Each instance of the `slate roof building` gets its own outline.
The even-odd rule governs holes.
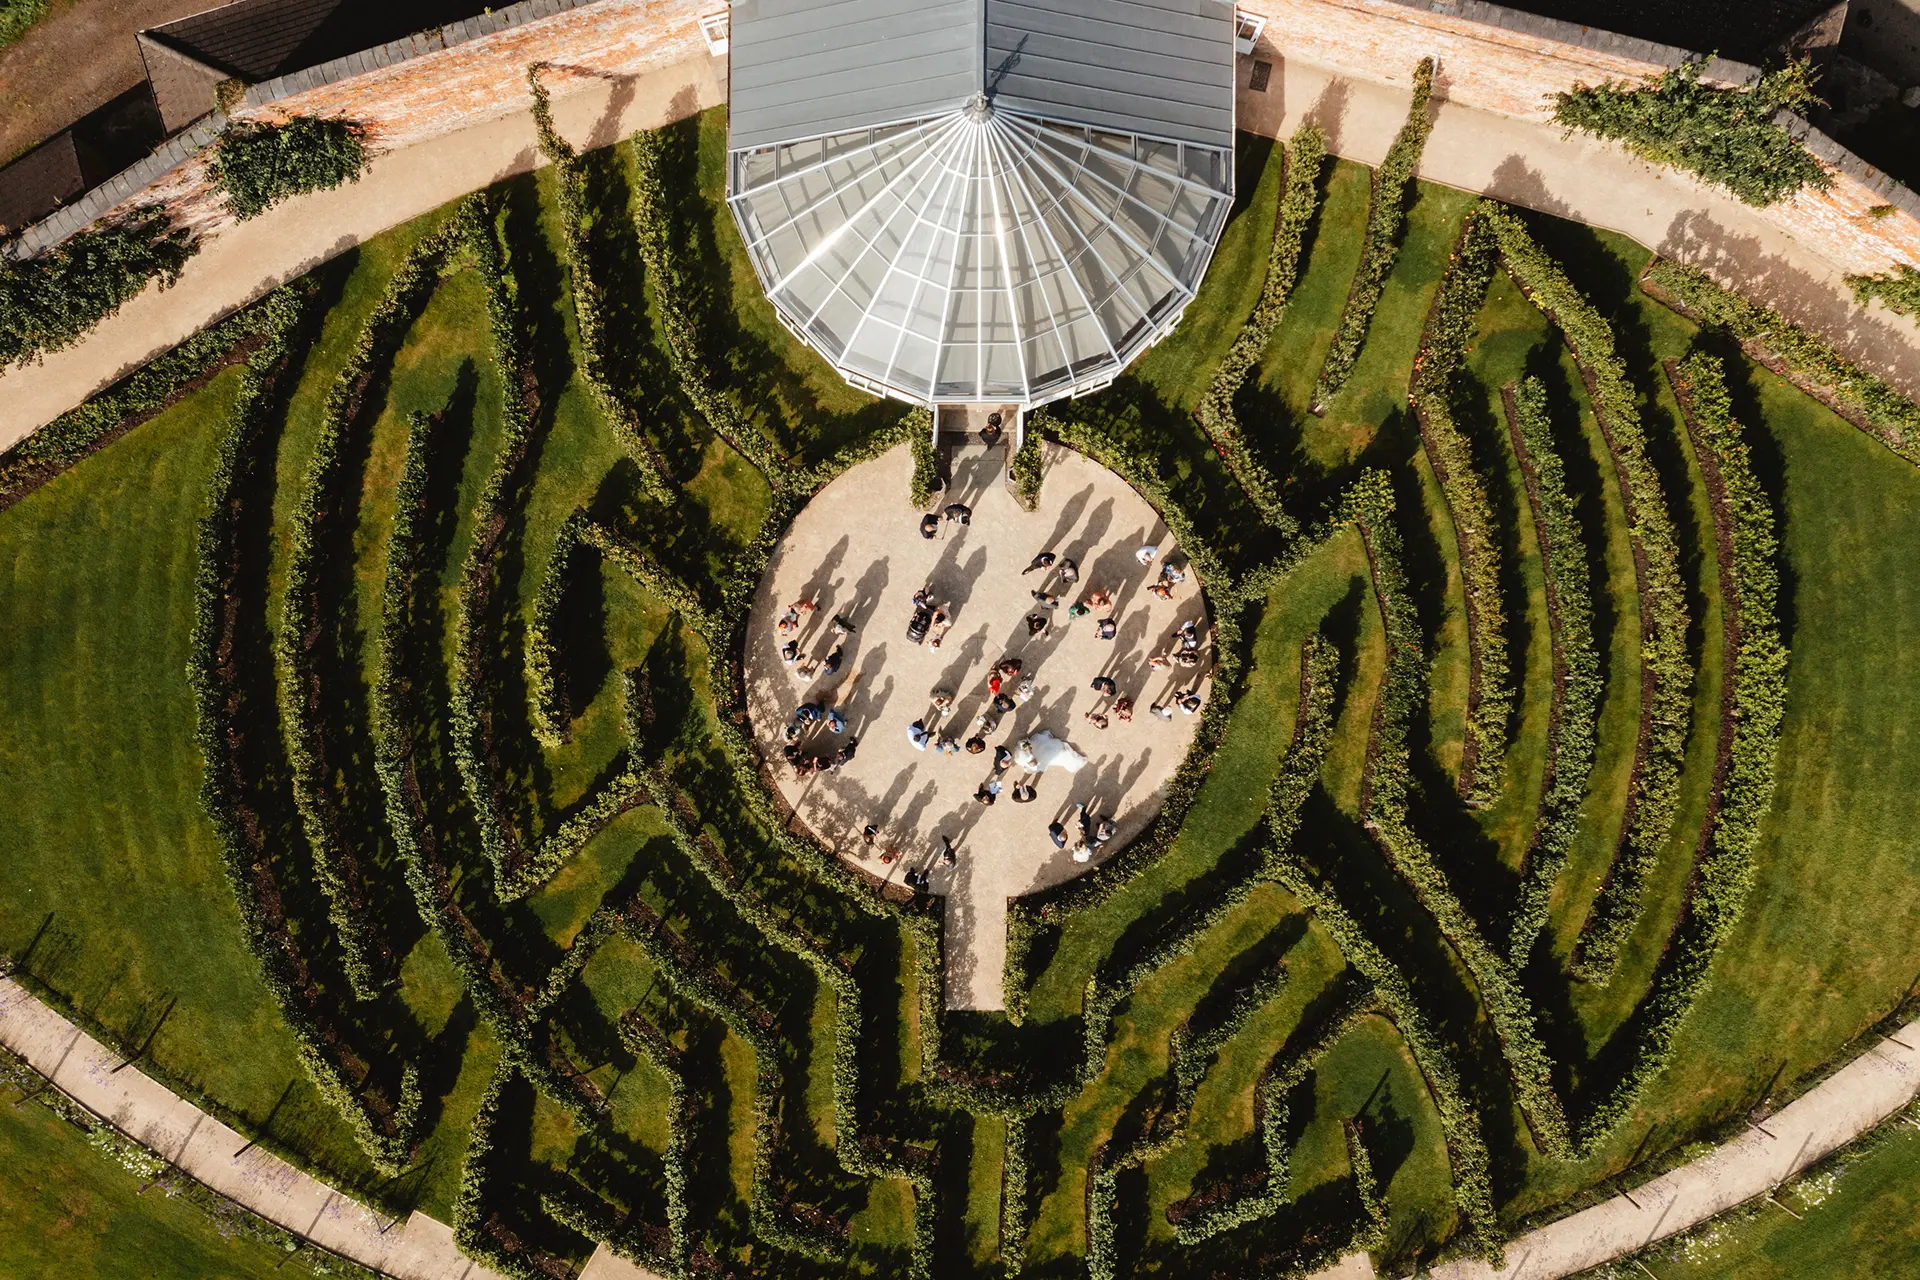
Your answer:
[[[1023,408],[1102,387],[1175,324],[1198,288],[1233,200],[1235,9],[1224,0],[732,0],[729,37],[729,202],[762,284],[784,322],[860,388],[921,404],[1008,404]]]

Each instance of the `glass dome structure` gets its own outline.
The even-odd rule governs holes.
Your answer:
[[[1139,46],[1130,59],[1100,26],[1109,19],[1076,16],[1071,7],[1103,0],[1051,0],[1051,13],[1016,15],[1043,35],[1007,26],[1007,0],[991,0],[979,42],[952,48],[952,26],[922,36],[886,34],[902,13],[885,0],[864,0],[873,20],[865,31],[836,4],[814,32],[855,52],[815,45],[859,86],[860,98],[835,102],[834,91],[809,88],[804,24],[821,8],[805,0],[757,0],[753,15],[784,42],[778,54],[755,62],[749,25],[747,84],[735,83],[728,200],[760,282],[784,322],[858,387],[918,403],[1011,403],[1026,407],[1104,386],[1176,323],[1198,287],[1232,203],[1232,8],[1215,0],[1159,0],[1133,9],[1172,15],[1166,31],[1135,20],[1121,38]],[[735,0],[733,73],[740,77],[743,0]]]

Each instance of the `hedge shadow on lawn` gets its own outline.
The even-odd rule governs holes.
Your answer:
[[[1498,843],[1488,835],[1467,806],[1437,755],[1431,697],[1422,696],[1412,703],[1407,728],[1409,761],[1418,792],[1409,817],[1476,923],[1485,931],[1501,918],[1517,892],[1518,875],[1502,858]],[[1437,655],[1439,636],[1453,602],[1449,594],[1447,553],[1433,531],[1417,472],[1403,465],[1390,473],[1395,491],[1396,518],[1403,545],[1407,587],[1419,623],[1424,664],[1423,685],[1429,684],[1431,665]]]
[[[1483,1020],[1476,988],[1434,919],[1419,904],[1358,819],[1339,808],[1323,788],[1317,785],[1304,807],[1297,847],[1354,917],[1368,921],[1372,940],[1405,974],[1418,1003],[1453,1050],[1466,1101],[1478,1114],[1489,1153],[1495,1201],[1505,1201],[1523,1185],[1531,1145],[1521,1130],[1505,1056],[1490,1026]]]

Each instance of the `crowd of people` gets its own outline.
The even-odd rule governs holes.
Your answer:
[[[1038,800],[1042,767],[1023,741],[1019,753],[1009,743],[991,744],[1005,717],[1037,695],[1035,669],[1026,655],[1006,654],[989,668],[984,679],[985,704],[965,724],[955,719],[959,693],[943,686],[929,691],[930,708],[905,728],[913,749],[940,755],[992,756],[972,798],[988,808],[1004,798],[1018,805]],[[1078,562],[1049,549],[1035,555],[1020,575],[1041,575],[1028,593],[1033,603],[1024,623],[1030,640],[1086,620],[1098,641],[1115,642],[1122,626],[1114,590],[1097,582],[1084,584]],[[849,681],[824,694],[810,689],[783,730],[783,758],[800,778],[835,773],[853,759],[858,743],[838,702],[844,702]],[[1145,671],[1175,676],[1173,689],[1146,706],[1151,717],[1167,722],[1177,713],[1196,715],[1204,704],[1199,685],[1208,664],[1203,629],[1192,619],[1182,622],[1148,658]],[[818,602],[804,597],[789,604],[776,623],[783,665],[805,685],[840,673],[856,623],[841,613],[832,616],[830,644],[823,653],[802,654],[801,639]],[[1090,860],[1117,835],[1115,820],[1080,803],[1068,817],[1045,825],[1049,841],[1082,863]],[[1124,688],[1114,674],[1095,674],[1089,683],[1097,701],[1083,711],[1083,720],[1096,732],[1134,719],[1142,692]],[[939,598],[931,581],[915,592],[908,641],[939,649],[953,623],[953,604]],[[1172,601],[1187,580],[1187,570],[1153,545],[1143,545],[1133,555],[1142,567],[1161,566],[1146,590],[1157,599]],[[972,509],[957,501],[920,519],[922,536],[938,538],[943,525],[969,525]],[[942,834],[937,859],[944,866],[954,866],[958,856],[952,839]],[[869,823],[862,834],[867,846],[877,845],[879,827]],[[877,856],[882,863],[895,862],[898,850],[883,847]],[[925,872],[909,872],[908,883],[924,888]]]

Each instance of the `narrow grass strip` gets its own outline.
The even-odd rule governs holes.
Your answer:
[[[1746,355],[1788,380],[1911,463],[1920,465],[1920,404],[1840,354],[1809,331],[1784,319],[1777,311],[1749,301],[1719,286],[1700,269],[1657,257],[1649,262],[1639,281],[1645,293],[1699,324],[1726,329],[1737,339]]]
[[[1482,208],[1498,239],[1502,265],[1527,298],[1559,328],[1580,369],[1613,464],[1627,518],[1638,592],[1641,639],[1641,714],[1620,846],[1576,946],[1571,970],[1580,979],[1603,984],[1611,976],[1642,912],[1647,882],[1677,816],[1685,744],[1691,720],[1693,671],[1685,640],[1689,622],[1674,522],[1647,447],[1636,395],[1615,348],[1611,327],[1508,208],[1490,203]]]
[[[1415,67],[1408,118],[1372,177],[1372,194],[1365,245],[1341,319],[1318,376],[1310,403],[1313,414],[1323,415],[1352,372],[1357,361],[1387,279],[1397,259],[1404,230],[1408,200],[1432,123],[1428,113],[1435,61],[1428,56]]]
[[[1410,396],[1425,451],[1447,505],[1461,567],[1469,652],[1469,685],[1464,716],[1464,744],[1457,782],[1460,794],[1472,807],[1487,807],[1499,796],[1514,700],[1507,641],[1507,618],[1499,574],[1500,548],[1487,490],[1469,440],[1455,419],[1456,379],[1471,343],[1496,265],[1492,238],[1478,215],[1469,213],[1431,306],[1411,375]]]
[[[1734,420],[1720,361],[1701,353],[1667,366],[1706,485],[1713,514],[1723,602],[1724,687],[1714,775],[1685,906],[1648,992],[1623,1033],[1626,1067],[1594,1102],[1584,1126],[1591,1147],[1623,1121],[1672,1057],[1681,1027],[1710,983],[1710,963],[1739,918],[1755,876],[1753,851],[1774,796],[1774,768],[1786,700],[1789,654],[1779,634],[1777,603],[1779,585],[1777,528],[1771,502],[1754,475],[1741,426]]]
[[[1599,701],[1603,686],[1594,635],[1591,577],[1586,546],[1548,420],[1545,389],[1539,379],[1532,376],[1502,389],[1505,417],[1541,551],[1552,659],[1552,690],[1542,791],[1509,929],[1508,961],[1521,969],[1547,920],[1551,895],[1565,865],[1595,758]]]
[[[1285,181],[1259,300],[1216,369],[1195,416],[1236,479],[1267,523],[1291,535],[1297,523],[1283,510],[1281,486],[1257,454],[1249,447],[1233,406],[1237,394],[1278,328],[1299,274],[1306,233],[1319,206],[1321,177],[1327,156],[1325,136],[1316,125],[1302,124],[1284,149]]]

